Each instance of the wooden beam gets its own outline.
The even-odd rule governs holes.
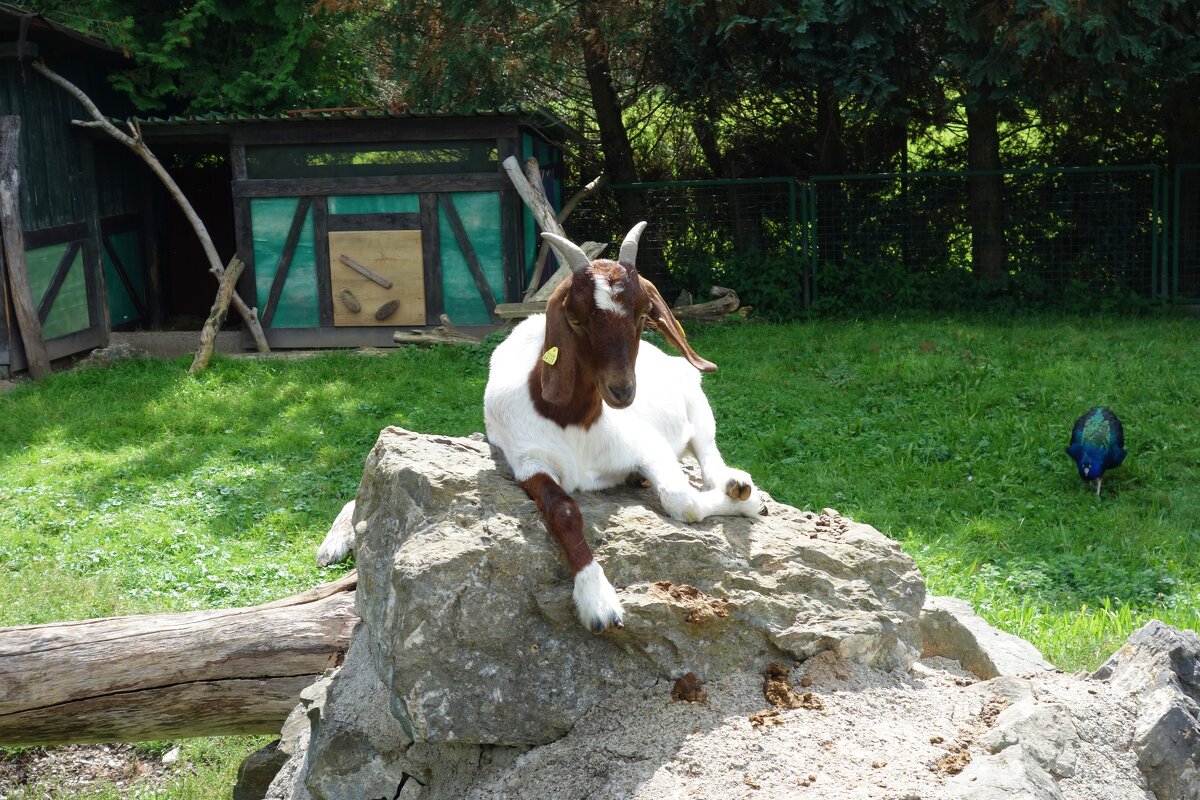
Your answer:
[[[29,282],[20,209],[19,150],[20,117],[13,115],[0,116],[0,236],[3,240],[3,250],[12,297],[30,374],[37,381],[50,374],[51,368],[39,318]]]
[[[446,191],[498,191],[507,187],[507,181],[498,173],[450,173],[437,174],[328,178],[235,179],[233,183],[234,198],[275,197],[306,195],[362,195],[395,194]]]
[[[442,273],[441,245],[437,195],[432,193],[422,193],[419,197],[420,216],[421,220],[423,272],[426,303],[426,320],[436,319],[444,310],[444,297]]]
[[[335,582],[274,603],[244,608],[100,619],[31,626],[0,628],[0,745],[24,745],[141,740],[277,732],[298,701],[300,691],[342,660],[357,619],[354,607],[355,573]]]

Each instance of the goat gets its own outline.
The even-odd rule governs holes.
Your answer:
[[[567,492],[612,487],[637,474],[654,486],[665,511],[675,519],[694,523],[713,515],[755,516],[766,512],[763,500],[747,472],[727,467],[715,444],[715,419],[700,384],[700,373],[718,369],[691,349],[683,330],[652,283],[638,274],[635,265],[639,239],[646,223],[641,221],[624,238],[617,261],[591,260],[577,245],[555,234],[543,233],[572,273],[550,296],[545,314],[532,316],[518,325],[493,353],[483,402],[488,440],[502,451],[519,483],[542,511],[550,533],[560,542],[574,577],[574,599],[581,622],[596,633],[622,626],[622,609],[615,591],[586,543],[579,507]],[[677,460],[690,449],[702,467],[703,489],[694,488]],[[684,358],[670,357],[640,337],[647,323],[659,331]]]

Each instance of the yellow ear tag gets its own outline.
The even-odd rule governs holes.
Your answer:
[[[676,325],[682,338],[685,340],[687,339],[686,333],[681,323],[676,319]]]
[[[547,365],[555,365],[558,355],[558,348],[555,346],[546,351],[542,357],[542,359]]]

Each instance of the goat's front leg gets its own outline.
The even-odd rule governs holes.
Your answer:
[[[582,516],[577,504],[552,476],[544,472],[538,472],[520,483],[543,513],[550,533],[559,541],[574,577],[574,599],[581,622],[594,632],[600,633],[610,628],[622,628],[622,607],[600,564],[596,562],[584,536]]]
[[[646,476],[657,490],[665,511],[672,517],[685,522],[699,522],[711,516],[757,516],[765,513],[765,505],[761,496],[745,474],[744,482],[735,478],[737,471],[729,470],[727,484],[698,490],[690,482],[669,447],[664,444],[661,448],[655,447],[651,453],[647,453],[638,470]],[[748,487],[747,491],[742,490],[743,486]]]
[[[692,426],[692,437],[688,445],[700,463],[705,489],[719,489],[734,500],[750,501],[757,492],[751,477],[747,472],[727,466],[717,447],[715,439],[716,431],[715,417],[704,393],[698,392],[686,398],[688,419]]]

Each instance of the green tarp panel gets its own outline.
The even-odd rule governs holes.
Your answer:
[[[76,253],[58,293],[42,326],[43,337],[47,340],[84,330],[91,327],[88,305],[86,280],[82,247]],[[36,303],[41,304],[69,244],[63,243],[27,251],[26,256],[30,287]]]
[[[461,192],[449,194],[451,198],[496,301],[504,303],[505,289],[502,254],[503,234],[501,227],[500,196],[499,192]],[[439,205],[439,233],[442,262],[443,297],[445,312],[455,325],[491,325],[491,319],[444,211]]]
[[[314,328],[320,325],[312,212],[310,208],[305,218],[290,264],[280,298],[270,322],[271,328]],[[257,304],[261,314],[266,305],[291,225],[299,204],[299,198],[256,198],[251,201],[251,211]]]
[[[119,276],[106,247],[103,254],[105,281],[111,325],[115,325],[140,318],[137,306],[130,297],[125,283]],[[133,230],[107,237],[137,295],[139,301],[145,297],[144,272],[141,256],[140,239],[138,233]]]

